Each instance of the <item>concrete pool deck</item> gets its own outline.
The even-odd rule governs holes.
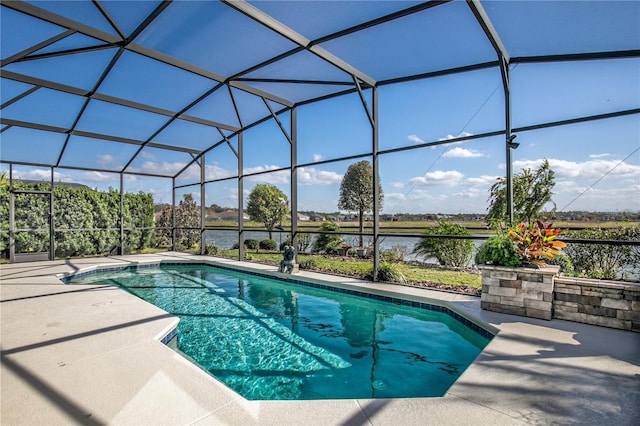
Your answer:
[[[61,283],[57,275],[103,265],[180,260],[211,260],[230,265],[272,271],[276,267],[177,253],[163,253],[152,255],[121,256],[0,265],[0,305],[2,361],[0,372],[0,425],[102,424],[169,425],[203,424],[266,425],[528,425],[533,424],[640,425],[640,334],[558,320],[543,321],[480,310],[480,298],[451,293],[367,282],[303,271],[296,276],[318,279],[397,293],[409,297],[441,300],[501,331],[442,398],[298,401],[246,401],[158,340],[176,325],[177,318],[119,289],[103,285],[71,286]]]

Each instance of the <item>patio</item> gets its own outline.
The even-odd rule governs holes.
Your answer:
[[[156,262],[160,260],[206,259],[200,256],[172,252],[153,255],[123,256],[1,265],[2,373],[1,424],[297,424],[403,425],[416,424],[594,424],[632,425],[640,423],[640,334],[557,320],[545,321],[481,311],[479,297],[352,280],[302,271],[299,276],[390,292],[445,301],[501,331],[442,398],[374,400],[278,401],[247,401],[223,386],[215,379],[158,341],[178,320],[159,309],[116,288],[105,286],[72,287],[61,283],[56,275],[108,264]],[[223,259],[205,258],[236,266],[275,271],[273,267]]]

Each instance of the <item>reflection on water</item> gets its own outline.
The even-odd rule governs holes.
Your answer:
[[[385,250],[390,249],[395,246],[404,246],[408,249],[404,261],[425,260],[416,256],[412,252],[415,245],[419,239],[414,237],[397,237],[380,237],[380,249]],[[213,242],[219,247],[223,249],[229,249],[238,244],[238,234],[236,231],[220,230],[213,231],[208,229],[205,233],[205,243]],[[244,239],[254,239],[258,241],[269,238],[268,232],[260,231],[243,231]],[[289,234],[283,231],[281,236],[276,232],[271,236],[278,242],[286,240]],[[343,239],[348,242],[353,240],[358,241],[356,236],[348,234],[342,234]],[[309,252],[317,236],[315,233],[312,237],[312,242],[309,246]],[[482,243],[483,239],[473,240],[477,247]],[[436,259],[426,259],[429,262],[436,263]],[[365,244],[371,244],[369,240],[365,239]],[[357,245],[357,241],[353,245]]]
[[[441,396],[489,341],[445,314],[397,305],[210,267],[165,266],[134,271],[102,273],[82,278],[83,282],[107,282],[118,285],[180,318],[177,348],[228,386],[248,399],[306,399],[373,398]]]

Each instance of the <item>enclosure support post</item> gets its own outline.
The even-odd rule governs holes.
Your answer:
[[[238,258],[240,261],[244,260],[245,253],[243,241],[244,237],[243,233],[244,229],[243,219],[244,215],[243,198],[243,179],[244,174],[243,167],[243,158],[244,154],[243,145],[243,133],[242,131],[237,134],[238,140],[238,251],[239,249]]]
[[[123,177],[124,175],[121,171],[120,176],[120,186],[119,190],[120,194],[120,207],[119,224],[120,230],[119,235],[119,247],[118,252],[121,256],[125,254],[124,246],[125,242],[124,233],[124,179]]]
[[[513,142],[516,136],[512,135],[511,122],[511,109],[510,86],[510,81],[509,64],[506,58],[500,56],[500,67],[503,83],[505,97],[504,101],[505,109],[505,145],[506,179],[506,203],[509,226],[514,226],[513,195],[513,180],[512,157],[512,152],[518,145]]]
[[[15,260],[15,199],[15,195],[13,191],[13,164],[10,164],[9,167],[9,260],[12,264]]]
[[[50,182],[50,187],[49,220],[49,231],[50,235],[49,246],[49,260],[54,260],[55,248],[55,232],[54,215],[55,211],[54,206],[54,167],[51,167]]]
[[[291,245],[297,249],[298,245],[297,243],[298,239],[297,231],[298,219],[297,212],[298,214],[297,172],[297,108],[295,107],[290,110],[291,130],[291,155],[290,159],[291,175],[290,189],[291,199]],[[293,260],[297,262],[297,258]]]
[[[205,155],[203,152],[200,158],[200,202],[201,206],[200,221],[200,254],[203,255],[205,254],[205,235],[204,231],[205,223],[205,183],[204,185],[205,177]]]
[[[509,65],[511,61],[509,53],[500,38],[483,6],[479,0],[470,0],[467,3],[494,49],[498,58],[502,78],[505,97],[505,133],[506,191],[507,215],[510,227],[514,223],[513,206],[513,182],[512,159],[512,149],[516,148],[517,144],[512,143],[515,136],[511,134],[511,110],[510,87]]]
[[[176,223],[176,216],[175,212],[176,206],[176,181],[174,176],[172,179],[172,198],[171,221],[172,225],[171,228],[172,236],[171,247],[172,251],[176,251],[176,240],[177,236]]]
[[[380,207],[379,203],[380,195],[380,189],[378,184],[379,180],[379,135],[378,116],[379,112],[378,103],[378,86],[372,88],[372,148],[373,156],[372,160],[373,180],[373,263],[373,281],[377,281],[379,265],[379,219],[380,221],[379,213]]]

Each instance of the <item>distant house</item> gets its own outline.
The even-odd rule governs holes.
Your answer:
[[[307,215],[302,213],[297,213],[297,217],[298,221],[309,221],[310,219],[311,218]]]

